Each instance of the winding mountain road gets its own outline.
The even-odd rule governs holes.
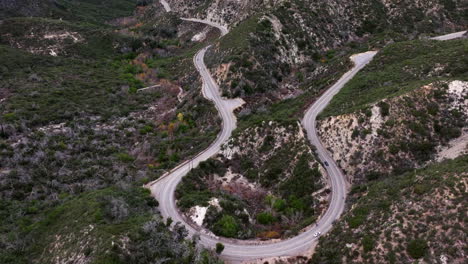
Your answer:
[[[191,235],[199,234],[201,244],[208,248],[214,248],[217,242],[222,242],[225,247],[221,258],[231,263],[239,263],[250,260],[282,256],[294,256],[299,255],[315,246],[318,240],[314,234],[318,232],[325,233],[331,229],[334,221],[340,218],[344,208],[348,184],[343,174],[320,141],[316,129],[316,118],[330,102],[335,94],[363,68],[370,62],[377,53],[376,50],[354,55],[350,58],[355,64],[352,69],[345,74],[314,103],[307,111],[302,122],[311,143],[316,146],[318,155],[320,160],[328,163],[327,170],[332,191],[332,195],[329,207],[326,212],[315,225],[295,237],[277,242],[267,243],[261,243],[250,241],[235,240],[217,237],[205,229],[192,226],[187,221],[180,213],[177,208],[174,194],[178,184],[187,173],[201,162],[210,158],[219,152],[222,144],[228,140],[236,126],[236,118],[233,111],[244,103],[241,99],[225,100],[220,95],[219,87],[213,79],[204,62],[205,53],[212,46],[207,46],[196,54],[193,61],[203,80],[202,90],[204,97],[213,101],[222,119],[222,129],[216,140],[208,148],[192,159],[183,163],[154,182],[149,183],[146,187],[150,189],[153,195],[160,203],[159,209],[164,218],[170,217],[176,222],[180,222],[184,224]],[[218,28],[223,36],[228,33],[228,29],[224,26],[205,20],[187,18],[183,20],[206,24]],[[445,40],[461,37],[464,33],[461,32],[438,37],[432,39]],[[165,0],[160,0],[168,13],[171,9]]]

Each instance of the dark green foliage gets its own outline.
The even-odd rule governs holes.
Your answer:
[[[435,145],[434,143],[426,141],[422,142],[410,142],[408,145],[409,149],[418,160],[428,160],[433,152]]]
[[[348,219],[348,223],[351,229],[352,228],[356,228],[363,224],[369,212],[369,208],[363,207],[354,210],[354,215]]]
[[[53,18],[62,18],[68,20],[76,20],[102,24],[116,18],[128,16],[132,14],[136,5],[136,1],[132,0],[103,0],[105,1],[95,0],[76,1],[70,0],[55,0],[55,8],[51,11]]]
[[[224,245],[221,243],[216,243],[216,252],[217,254],[221,254],[222,253],[224,249]]]
[[[136,159],[130,155],[126,153],[119,153],[117,154],[116,155],[116,156],[120,161],[125,162],[132,162]]]
[[[257,221],[261,224],[265,225],[269,225],[275,222],[276,219],[275,218],[271,213],[267,212],[262,212],[257,215]]]
[[[309,162],[311,159],[311,155],[304,155],[300,157],[300,158],[295,168],[294,167],[293,175],[280,186],[280,189],[284,196],[287,197],[291,195],[294,195],[298,197],[305,197],[309,195],[319,188],[313,185],[320,179],[321,175],[320,170],[319,172],[318,167],[312,168],[309,167]]]
[[[208,206],[208,201],[212,198],[213,194],[211,192],[207,191],[202,191],[204,192],[199,192],[189,193],[185,194],[178,199],[177,204],[182,210],[186,210],[196,205],[204,206]],[[181,191],[179,190],[178,194]]]
[[[380,112],[383,117],[387,116],[389,115],[390,105],[388,103],[381,101],[381,103],[380,101],[378,105],[380,108]]]
[[[125,79],[118,78],[119,73],[107,62],[87,61],[39,56],[32,55],[13,49],[0,46],[0,59],[8,63],[6,70],[0,71],[3,76],[3,83],[9,83],[14,77],[18,80],[10,86],[12,94],[7,105],[2,105],[1,112],[7,112],[11,116],[14,112],[15,120],[4,115],[5,121],[21,120],[32,126],[46,125],[50,122],[59,123],[88,115],[98,115],[107,118],[125,115],[131,111],[140,110],[144,104],[159,96],[155,93],[151,96],[145,95],[130,95],[121,89],[126,83]],[[44,80],[38,84],[29,82],[27,78],[33,72]],[[32,69],[28,67],[24,65],[33,65]],[[61,79],[66,75],[67,79]],[[34,88],[34,92],[29,91]]]
[[[367,235],[361,240],[363,246],[364,252],[368,252],[374,249],[375,243],[374,239],[371,236]]]
[[[273,204],[273,208],[277,211],[279,212],[284,211],[282,210],[286,209],[286,207],[287,205],[285,200],[281,199],[276,199]]]
[[[414,239],[416,240],[412,240],[408,243],[407,250],[408,254],[414,259],[418,259],[423,257],[427,252],[428,248],[427,242],[425,240],[421,239]]]
[[[229,215],[223,215],[221,219],[219,221],[215,223],[213,227],[213,232],[214,230],[215,234],[220,235],[226,237],[236,237],[238,232],[239,232],[239,227],[234,217],[233,217]]]
[[[40,263],[46,263],[62,254],[80,254],[82,245],[88,244],[85,255],[95,263],[149,263],[162,258],[169,263],[195,263],[198,254],[203,254],[206,258],[215,259],[207,253],[198,252],[190,241],[186,241],[187,231],[183,228],[177,225],[172,232],[159,220],[155,220],[152,213],[155,200],[146,189],[132,187],[128,189],[111,188],[90,192],[86,192],[65,202],[57,207],[47,211],[43,220],[30,226],[25,226],[23,231],[26,236],[33,244],[18,256],[0,254],[3,263],[30,263],[34,260]],[[128,236],[129,240],[125,246],[125,250],[121,250],[122,244],[118,241]],[[60,250],[63,250],[59,254],[55,248],[57,241],[61,243]],[[63,236],[67,239],[60,240]]]

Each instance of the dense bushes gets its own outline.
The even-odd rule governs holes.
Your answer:
[[[0,98],[5,100],[0,103],[0,204],[1,210],[0,263],[30,263],[35,255],[42,257],[37,262],[46,263],[69,257],[74,260],[83,251],[94,263],[146,263],[161,260],[170,263],[213,262],[209,252],[203,252],[190,241],[185,241],[186,231],[179,227],[171,233],[154,210],[159,203],[147,194],[141,195],[131,186],[139,186],[158,177],[182,159],[197,153],[215,138],[218,128],[215,109],[199,95],[197,83],[192,82],[184,88],[187,95],[186,101],[179,104],[176,94],[166,87],[143,93],[134,92],[144,85],[137,75],[142,74],[142,68],[132,63],[147,46],[142,44],[143,39],[119,35],[116,27],[96,25],[103,17],[114,18],[112,7],[126,1],[92,1],[82,2],[59,1],[64,11],[72,5],[74,14],[62,18],[94,16],[95,20],[84,23],[36,18],[5,19],[0,26],[0,35],[14,36],[12,43],[7,37],[0,40]],[[24,49],[33,50],[57,43],[39,37],[44,35],[65,32],[78,33],[84,40],[76,43],[69,39],[60,44],[64,51],[57,56],[39,55],[5,46],[18,42]],[[181,53],[179,60],[193,55],[180,50],[187,46],[180,45],[171,51]],[[96,5],[111,8],[102,16],[94,14]],[[174,61],[165,60],[164,68],[178,68]],[[63,237],[59,243],[63,248],[48,247]],[[174,71],[179,74],[173,77],[184,77],[182,71]],[[89,14],[77,13],[89,8]],[[177,106],[177,112],[165,111]],[[177,113],[183,113],[183,119],[177,118]],[[37,37],[31,38],[28,32],[33,32]],[[186,84],[186,80],[182,78],[178,84]],[[201,129],[206,129],[206,133],[199,135]]]
[[[274,217],[271,213],[267,212],[262,212],[257,215],[257,221],[261,224],[265,225],[269,225],[275,222],[275,218]]]
[[[100,24],[104,24],[106,22],[116,18],[130,16],[133,12],[136,6],[135,0],[123,0],[105,1],[91,0],[83,1],[61,0],[57,0],[53,2],[55,8],[51,8],[50,11],[51,16],[55,18],[62,18],[68,20],[82,21]]]
[[[221,254],[224,249],[224,245],[221,243],[217,243],[216,246],[216,252],[217,254]]]
[[[157,98],[159,94],[147,95],[129,94],[121,88],[127,83],[124,79],[116,78],[118,71],[106,63],[98,62],[87,62],[73,59],[69,60],[30,55],[20,51],[4,47],[0,48],[6,52],[1,52],[3,59],[10,61],[17,61],[16,66],[11,67],[7,72],[3,72],[3,83],[8,82],[14,70],[17,82],[10,87],[13,91],[7,105],[2,105],[2,113],[15,114],[15,119],[31,126],[40,126],[53,122],[60,123],[75,118],[83,117],[89,115],[97,115],[107,118],[125,115],[132,111],[141,110],[142,106]],[[42,82],[38,83],[29,82],[27,78],[31,74],[31,70],[27,68],[21,68],[21,66],[29,63],[37,65],[33,69],[34,73],[44,78]],[[4,121],[13,120],[3,115]],[[61,77],[71,78],[73,75],[73,82]],[[88,71],[91,67],[94,71]]]
[[[233,217],[229,215],[223,215],[221,219],[213,225],[213,232],[216,234],[226,237],[237,237],[237,234],[239,230],[239,227],[234,217]]]
[[[188,233],[183,226],[177,225],[170,231],[159,216],[155,214],[154,199],[146,189],[138,188],[121,189],[117,188],[110,188],[102,190],[84,193],[76,198],[72,198],[48,213],[44,221],[39,222],[35,227],[31,238],[35,244],[27,255],[36,258],[37,263],[48,263],[58,258],[72,256],[81,252],[82,248],[87,247],[87,257],[97,263],[150,263],[160,259],[170,263],[205,263],[200,259],[215,260],[207,251],[197,249],[191,241],[186,240]],[[60,246],[56,245],[58,239]],[[125,245],[121,242],[125,240]]]
[[[225,175],[226,169],[222,163],[218,160],[210,159],[200,163],[198,167],[193,169],[183,178],[181,183],[178,186],[176,190],[176,197],[178,200],[177,205],[184,210],[186,210],[196,205],[204,206],[208,206],[208,201],[215,195],[210,191],[208,190],[208,186],[206,184],[206,180],[201,180],[207,178],[208,178],[214,174],[221,175]]]
[[[426,241],[422,239],[414,239],[416,240],[412,240],[408,243],[407,250],[408,253],[412,258],[417,259],[422,258],[426,253],[428,249],[428,246]]]
[[[454,160],[449,160],[439,164],[434,164],[422,169],[414,170],[401,175],[396,175],[354,187],[349,199],[353,202],[353,206],[339,222],[334,225],[334,229],[325,237],[321,240],[310,263],[348,263],[360,258],[365,259],[369,263],[410,263],[417,259],[424,258],[425,262],[434,263],[440,260],[440,256],[444,255],[449,263],[463,262],[464,258],[462,246],[455,241],[462,241],[465,233],[463,228],[459,229],[459,224],[462,219],[457,216],[466,211],[466,205],[459,204],[464,198],[464,174],[468,167],[468,156],[465,155]],[[445,195],[452,198],[442,200],[438,198]]]
[[[310,155],[306,154],[301,156],[293,171],[292,176],[287,180],[281,184],[280,189],[284,197],[288,197],[294,195],[297,197],[304,197],[312,193],[319,188],[314,185],[320,180],[321,174],[318,167],[310,168],[309,163],[311,159]]]

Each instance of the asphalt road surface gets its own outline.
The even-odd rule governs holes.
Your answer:
[[[467,31],[460,31],[462,32],[458,32],[449,34],[436,37],[430,38],[433,40],[438,40],[442,41],[446,40],[450,40],[463,37],[466,33],[467,35]]]
[[[169,4],[166,0],[160,0],[160,2],[164,8],[166,12],[171,12],[171,8]]]
[[[181,18],[182,20],[187,21],[199,23],[205,24],[219,29],[221,34],[221,37],[225,35],[229,32],[227,27],[207,20],[204,20],[192,18]]]

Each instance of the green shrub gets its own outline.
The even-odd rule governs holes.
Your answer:
[[[371,172],[367,173],[366,177],[368,181],[369,180],[370,181],[375,180],[381,177],[381,173],[374,171],[369,171]]]
[[[215,224],[213,230],[215,234],[220,235],[226,237],[236,237],[237,234],[239,230],[239,226],[236,221],[235,218],[229,215],[223,215],[221,219],[217,222]]]
[[[146,125],[142,128],[141,128],[139,132],[140,132],[140,134],[144,135],[149,133],[153,131],[153,126],[149,125]]]
[[[348,221],[348,223],[351,228],[355,228],[359,227],[364,221],[365,219],[366,218],[360,215],[356,215],[358,216],[351,217]]]
[[[216,246],[216,252],[217,254],[221,254],[225,247],[224,246],[222,243],[217,243]]]
[[[359,207],[354,210],[354,216],[348,219],[348,223],[351,228],[356,228],[362,224],[363,224],[366,219],[368,214],[369,214],[369,209],[366,207]]]
[[[282,199],[276,199],[273,204],[273,208],[277,211],[279,212],[284,210],[286,207],[286,202]]]
[[[134,161],[136,159],[130,155],[126,153],[119,153],[117,154],[116,155],[116,156],[119,160],[123,162],[127,162],[129,163]]]
[[[390,105],[387,103],[382,101],[378,103],[378,105],[380,108],[380,112],[383,117],[388,116],[390,112]]]
[[[366,235],[361,241],[363,246],[364,251],[367,252],[371,251],[374,247],[375,243],[374,239],[370,236]]]
[[[298,198],[294,195],[291,195],[288,199],[289,207],[295,211],[303,211],[306,209],[306,205],[303,200],[303,199]]]
[[[416,239],[414,240],[413,240],[408,243],[407,250],[408,253],[412,258],[417,259],[422,258],[426,253],[428,249],[428,246],[426,241],[422,239]]]
[[[321,176],[321,174],[317,167],[313,168],[309,168],[309,160],[312,158],[308,155],[304,154],[300,158],[295,168],[294,167],[293,175],[281,184],[280,189],[284,196],[282,197],[287,197],[291,195],[295,195],[297,197],[304,197],[314,192],[318,188],[314,185]]]
[[[3,117],[6,121],[10,121],[10,122],[15,120],[16,118],[16,117],[15,113],[7,113],[9,114],[4,114]]]
[[[260,224],[267,225],[274,223],[276,220],[274,216],[271,213],[267,212],[261,212],[263,213],[259,213],[256,218],[257,218],[257,220]]]
[[[177,205],[183,210],[185,210],[197,205],[204,206],[208,206],[208,202],[211,198],[213,194],[211,192],[207,191],[203,191],[201,192],[197,192],[187,193],[179,198]]]

